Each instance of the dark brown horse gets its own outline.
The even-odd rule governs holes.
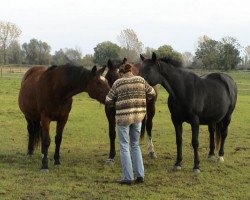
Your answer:
[[[154,147],[152,141],[152,128],[153,124],[152,120],[155,114],[155,104],[157,97],[157,95],[155,98],[148,102],[147,103],[147,114],[145,118],[142,123],[141,137],[143,137],[145,132],[145,127],[146,127],[148,138],[148,151],[151,158],[156,158],[156,153],[155,155]],[[115,118],[115,110],[114,108],[108,109],[106,107],[106,114],[109,124],[110,151],[109,156],[107,162],[109,164],[114,162],[115,152],[115,142],[116,134],[115,129],[116,125]],[[122,66],[126,63],[127,63],[127,59],[125,58],[122,60],[112,60],[112,61],[109,59],[107,64],[108,68],[108,70],[105,76],[106,80],[107,79],[110,86],[111,87],[115,81],[121,77],[123,72]],[[138,75],[140,67],[141,67],[141,63],[134,63],[136,64],[132,64],[132,72],[134,75]],[[157,94],[157,89],[155,86],[154,88]]]
[[[107,80],[103,77],[101,75],[105,69],[105,67],[99,70],[94,66],[91,71],[81,67],[67,65],[62,66],[52,66],[48,68],[44,67],[34,67],[29,69],[24,76],[21,85],[18,102],[19,102],[19,106],[24,115],[27,122],[27,126],[29,138],[28,145],[28,154],[32,155],[35,148],[41,138],[42,142],[41,148],[42,154],[42,171],[48,171],[48,149],[50,145],[50,138],[49,134],[50,124],[51,121],[56,121],[57,123],[55,140],[56,148],[55,146],[54,162],[55,166],[60,164],[60,158],[59,153],[63,130],[68,118],[72,103],[72,97],[81,92],[87,92],[91,98],[95,99],[104,104],[106,95],[109,90],[109,86]]]

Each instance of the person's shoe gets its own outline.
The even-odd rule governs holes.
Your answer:
[[[135,181],[136,184],[139,184],[144,182],[144,178],[142,177],[137,177]]]
[[[132,181],[124,180],[120,180],[118,181],[116,182],[122,185],[132,185]]]

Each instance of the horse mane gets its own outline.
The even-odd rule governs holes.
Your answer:
[[[82,66],[72,65],[74,64],[66,63],[68,64],[60,65],[53,65],[49,67],[46,71],[47,72],[53,71],[55,69],[60,69],[66,73],[67,79],[71,80],[72,82],[77,81],[79,81],[79,77],[82,80],[88,80],[89,74],[90,76],[91,71],[87,69]]]
[[[47,71],[52,70],[58,67],[57,65],[53,65],[49,67],[48,67]]]
[[[180,61],[171,57],[162,57],[164,58],[160,58],[159,60],[165,62],[166,64],[170,64],[174,66],[175,67],[183,67],[183,65],[182,61]]]

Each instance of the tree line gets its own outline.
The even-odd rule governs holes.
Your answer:
[[[139,40],[135,31],[131,29],[122,30],[117,37],[118,44],[108,41],[101,42],[94,47],[94,54],[83,55],[80,48],[70,48],[60,49],[51,54],[51,46],[46,42],[34,38],[29,41],[22,44],[19,43],[18,39],[22,32],[16,24],[9,22],[0,21],[0,64],[18,64],[41,65],[48,65],[52,64],[59,65],[67,63],[78,65],[91,66],[95,64],[104,65],[108,59],[121,59],[125,57],[132,62],[137,62],[139,58],[139,54],[142,54],[146,57],[150,57],[153,51],[160,57],[171,57],[182,62],[185,67],[194,68],[229,70],[239,68],[250,68],[250,45],[246,47],[242,47],[236,38],[232,37],[224,37],[219,42],[207,36],[198,37],[198,45],[193,56],[192,52],[186,52],[182,53],[174,50],[170,45],[164,44],[156,49],[149,47],[144,47],[143,43]]]

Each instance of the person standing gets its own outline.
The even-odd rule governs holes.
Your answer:
[[[116,80],[106,97],[106,101],[105,102],[108,107],[116,107],[116,120],[118,132],[120,148],[120,157],[122,169],[122,178],[118,183],[123,184],[131,185],[134,179],[134,174],[136,178],[135,183],[144,183],[144,168],[141,150],[139,144],[142,121],[144,119],[146,112],[146,102],[153,98],[156,95],[154,90],[142,77],[138,76],[134,76],[131,71],[132,66],[129,64],[125,64],[122,70],[123,74],[122,78]]]

